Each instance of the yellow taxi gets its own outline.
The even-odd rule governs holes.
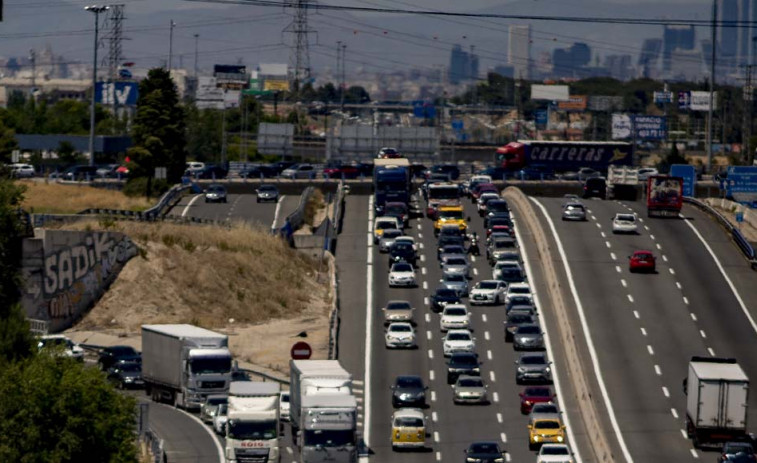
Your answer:
[[[391,441],[393,450],[402,449],[421,449],[425,448],[426,432],[426,418],[421,409],[411,408],[402,408],[395,411],[392,416],[392,424]]]
[[[543,443],[565,443],[565,426],[559,417],[553,417],[537,418],[539,417],[530,419],[528,424],[529,436],[529,448],[534,451]]]
[[[443,225],[457,225],[461,231],[465,231],[467,229],[467,225],[462,206],[440,206],[437,213],[437,217],[434,223],[434,231],[437,236]]]

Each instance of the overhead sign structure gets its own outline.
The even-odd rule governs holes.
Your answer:
[[[216,85],[216,78],[212,77],[198,76],[197,88],[195,98],[195,104],[198,109],[224,109],[224,91]]]
[[[269,78],[264,81],[263,87],[264,91],[289,91],[289,84],[288,80],[272,79]]]
[[[136,106],[138,97],[138,84],[135,82],[124,82],[119,81],[115,82],[97,82],[95,92],[96,102],[105,105]]]
[[[673,164],[670,169],[670,175],[674,177],[679,177],[683,178],[683,196],[690,197],[695,197],[697,173],[695,166],[686,164]]]
[[[312,354],[312,350],[311,346],[307,343],[303,341],[295,342],[290,351],[291,357],[294,360],[306,360],[311,358]]]

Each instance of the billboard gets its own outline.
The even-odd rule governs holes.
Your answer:
[[[617,140],[628,139],[634,137],[640,140],[663,140],[667,138],[667,123],[666,118],[662,116],[632,115],[614,113],[612,116],[612,123],[611,138]]]
[[[270,79],[265,79],[263,87],[264,91],[289,91],[289,84],[288,80]]]
[[[669,91],[654,91],[653,94],[655,104],[663,104],[672,103],[673,99],[673,93]]]
[[[563,101],[568,101],[570,97],[569,92],[569,87],[566,85],[547,85],[535,84],[531,86],[531,100],[538,100]]]
[[[683,195],[687,197],[695,197],[696,175],[696,170],[693,165],[683,164],[673,164],[670,169],[670,175],[674,177],[679,177],[683,178]]]
[[[619,140],[631,138],[632,134],[632,123],[630,115],[617,113],[613,113],[611,123],[611,138],[614,140]]]
[[[97,82],[95,91],[96,97],[96,102],[105,105],[136,106],[138,97],[138,84],[135,82]]]
[[[622,110],[624,106],[622,96],[609,96],[597,95],[597,96],[588,96],[588,109],[591,111],[603,111]]]
[[[693,111],[709,111],[710,103],[710,96],[709,92],[703,91],[690,91],[690,109]],[[717,92],[713,92],[713,110],[717,110]]]
[[[197,88],[195,98],[195,104],[198,109],[224,109],[224,91],[216,85],[216,78],[212,77],[198,76]]]
[[[242,65],[214,65],[214,73],[213,75],[216,79],[216,83],[219,87],[229,89],[234,89],[238,90],[244,88],[248,82],[248,75],[246,71],[246,66]]]
[[[576,112],[585,111],[587,107],[587,96],[583,95],[571,95],[567,101],[559,101],[557,107],[558,110],[563,111],[569,111]]]

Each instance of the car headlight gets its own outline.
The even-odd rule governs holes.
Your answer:
[[[466,463],[480,463],[481,461],[481,459],[471,457],[467,457],[466,459]]]
[[[545,370],[546,373],[549,373],[551,371],[550,367],[546,367]]]
[[[540,436],[536,435],[534,435],[533,440],[534,438],[534,442],[539,442],[540,438]]]
[[[563,442],[564,439],[563,436],[559,435],[561,436],[557,436],[557,441],[559,442]]]
[[[525,373],[526,371],[526,369],[522,367],[518,367],[517,369],[518,373]]]

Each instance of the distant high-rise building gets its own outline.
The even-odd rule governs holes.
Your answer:
[[[591,49],[586,43],[574,43],[570,48],[564,49],[557,49],[553,51],[552,64],[553,62],[553,74],[557,77],[577,77],[582,75],[582,69],[591,63]]]
[[[460,45],[455,45],[452,49],[450,58],[449,73],[449,81],[453,84],[457,84],[468,77],[470,70],[469,56],[467,52],[463,51]]]
[[[718,51],[723,60],[723,64],[729,66],[735,65],[735,60],[738,54],[738,27],[720,27],[720,39]],[[721,13],[719,19],[724,22],[736,22],[739,18],[739,10],[737,0],[723,0],[721,4]]]
[[[493,72],[500,75],[504,77],[514,78],[514,67],[509,65],[497,65],[499,66],[495,66]]]
[[[653,73],[653,69],[655,69],[662,49],[662,39],[650,38],[643,41],[641,52],[637,63],[641,72],[641,77],[651,77]]]
[[[627,80],[633,77],[631,65],[632,59],[631,55],[623,54],[625,55],[609,55],[605,57],[605,67],[611,77],[620,80]]]
[[[479,59],[475,52],[475,47],[471,46],[469,57],[469,70],[467,78],[473,80],[477,80],[479,77]]]
[[[530,79],[531,73],[531,32],[530,25],[511,25],[509,28],[508,53],[508,64],[514,67],[514,77],[518,79]]]
[[[663,71],[667,72],[671,71],[671,59],[672,55],[675,50],[692,50],[695,45],[695,26],[677,25],[671,26],[664,26],[663,39]]]

